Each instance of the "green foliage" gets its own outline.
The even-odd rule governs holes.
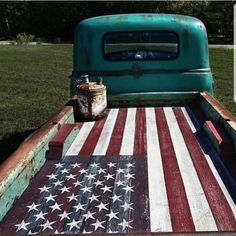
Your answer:
[[[233,9],[234,1],[229,1],[149,1],[145,2],[139,1],[105,1],[101,2],[85,1],[67,1],[63,2],[31,1],[0,1],[0,40],[3,39],[15,38],[18,33],[23,32],[34,34],[37,37],[39,37],[53,41],[57,38],[61,38],[62,41],[72,41],[75,27],[82,20],[86,18],[100,15],[126,13],[140,13],[144,12],[149,13],[172,13],[190,15],[200,18],[205,24],[210,36],[221,35],[230,38],[232,44],[233,40]]]
[[[17,33],[16,40],[17,44],[27,44],[31,42],[33,42],[33,41],[35,37],[34,35],[30,34],[23,33],[19,33],[18,35]]]

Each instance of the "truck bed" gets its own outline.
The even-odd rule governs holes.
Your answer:
[[[137,233],[162,232],[236,231],[236,209],[234,201],[235,189],[235,182],[229,174],[216,151],[201,131],[202,125],[200,119],[191,107],[134,107],[130,108],[111,108],[105,118],[91,122],[80,122],[76,124],[80,129],[74,140],[61,160],[47,160],[42,168],[34,178],[21,197],[17,200],[0,225],[0,235],[16,234],[22,235],[29,234],[78,233]]]

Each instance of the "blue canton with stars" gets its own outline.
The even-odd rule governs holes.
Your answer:
[[[132,156],[107,157],[99,156],[86,157],[70,156],[56,164],[53,173],[47,176],[47,181],[43,186],[38,189],[39,193],[37,200],[31,204],[27,206],[28,212],[23,221],[15,225],[17,233],[21,235],[28,234],[47,233],[92,233],[96,232],[105,233],[128,232],[128,230],[133,228],[132,223],[132,219],[130,219],[130,212],[134,210],[134,204],[131,200],[131,195],[134,190],[132,183],[135,178],[134,169],[134,164]]]

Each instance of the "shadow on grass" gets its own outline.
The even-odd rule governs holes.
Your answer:
[[[17,133],[12,133],[14,134],[7,135],[7,137],[2,137],[4,138],[0,140],[0,164],[1,164],[14,152],[25,139],[35,131],[39,128],[34,128],[36,129],[32,129]]]

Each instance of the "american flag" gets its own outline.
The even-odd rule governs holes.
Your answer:
[[[23,220],[15,225],[16,232],[20,234],[55,233],[90,233],[95,232],[102,233],[107,232],[111,233],[132,231],[133,225],[138,223],[136,221],[140,220],[141,227],[145,222],[145,213],[148,219],[147,211],[137,218],[131,216],[134,214],[134,209],[141,206],[136,204],[134,192],[136,187],[147,187],[147,183],[140,183],[139,186],[135,186],[136,178],[136,174],[135,170],[143,166],[145,158],[140,158],[136,162],[132,156],[121,156],[113,157],[93,156],[89,158],[73,156],[67,157],[63,160],[55,165],[55,169],[51,174],[47,176],[47,181],[42,187],[38,188],[39,193],[38,200],[27,206],[27,214]],[[148,206],[148,199],[144,192],[143,198],[146,210]]]
[[[192,109],[184,107],[158,107],[136,108],[109,109],[108,116],[101,120],[81,123],[79,132],[72,144],[61,161],[47,161],[19,200],[0,225],[0,234],[4,235],[16,233],[20,235],[30,234],[77,233],[107,233],[112,232],[127,233],[164,232],[226,231],[236,231],[236,208],[232,198],[222,180],[220,174],[224,173],[230,181],[228,174],[223,170],[220,158],[206,138],[201,133],[201,125],[195,123],[198,121]],[[231,190],[235,192],[235,181]]]

